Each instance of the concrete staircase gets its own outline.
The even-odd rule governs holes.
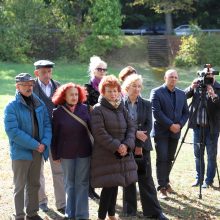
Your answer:
[[[149,64],[153,67],[165,67],[169,66],[170,60],[169,48],[168,44],[168,40],[166,36],[149,36],[148,47],[148,58]]]

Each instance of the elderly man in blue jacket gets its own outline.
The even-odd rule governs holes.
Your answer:
[[[10,145],[10,156],[12,160],[12,168],[14,177],[13,178],[15,187],[14,192],[15,213],[12,218],[19,220],[25,220],[24,204],[26,203],[26,220],[38,220],[42,219],[37,213],[39,208],[38,201],[38,193],[40,186],[39,180],[40,176],[41,163],[42,155],[46,161],[48,157],[52,133],[51,130],[51,125],[46,106],[43,103],[37,96],[33,94],[34,79],[27,73],[21,73],[16,76],[16,90],[17,88],[15,99],[10,102],[5,108],[4,117],[5,130],[8,136]]]
[[[168,197],[167,192],[172,194],[173,190],[170,184],[169,176],[171,169],[172,164],[180,135],[181,129],[185,124],[188,118],[189,114],[186,96],[184,92],[176,87],[178,80],[178,75],[176,70],[171,69],[166,71],[164,78],[165,83],[161,86],[152,90],[151,93],[152,110],[154,119],[153,128],[151,133],[154,138],[155,143],[155,147],[157,155],[156,167],[158,183],[158,189],[160,192],[160,198],[164,199]]]

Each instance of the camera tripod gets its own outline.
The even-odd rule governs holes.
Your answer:
[[[199,88],[199,102],[190,118],[189,117],[189,122],[186,130],[181,141],[180,145],[174,158],[173,162],[171,166],[170,172],[171,172],[182,146],[185,141],[185,139],[191,124],[193,119],[197,116],[197,113],[200,106],[200,110],[207,113],[207,108],[206,91],[206,87],[204,86],[200,87]],[[202,114],[202,117],[199,124],[200,132],[200,139],[198,145],[199,143],[199,152],[200,156],[199,161],[200,166],[199,184],[199,199],[202,199],[202,157],[205,147],[205,131],[206,127],[205,123],[207,119],[205,114]],[[219,186],[220,188],[220,179],[218,170],[217,161],[216,162],[216,170],[218,178]],[[192,103],[188,106],[192,108]]]

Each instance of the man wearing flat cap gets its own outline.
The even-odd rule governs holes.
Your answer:
[[[52,135],[50,119],[45,105],[33,92],[34,80],[29,73],[21,73],[16,76],[16,92],[15,99],[10,102],[6,107],[4,113],[4,120],[5,130],[9,138],[10,150],[10,156],[12,160],[12,165],[14,185],[15,185],[14,192],[15,213],[11,219],[24,220],[26,215],[26,220],[39,220],[43,219],[36,213],[39,209],[38,200],[38,193],[40,186],[40,181],[39,183],[42,155],[45,160],[48,159],[51,139]],[[24,211],[24,204],[26,204],[26,214]]]
[[[56,90],[60,85],[60,83],[52,79],[52,72],[54,63],[48,60],[40,60],[34,63],[35,69],[34,73],[36,77],[34,88],[34,92],[45,104],[48,110],[49,115],[52,120],[52,112],[55,107],[51,99],[53,95]],[[63,176],[63,172],[61,164],[54,162],[50,151],[49,156],[52,173],[54,190],[56,205],[57,210],[63,214],[65,213],[65,196]],[[45,181],[43,169],[44,169],[44,162],[42,159],[42,163],[40,179],[41,186],[39,192],[39,206],[44,212],[48,212],[48,199],[45,190]]]

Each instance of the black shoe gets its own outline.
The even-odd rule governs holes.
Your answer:
[[[157,219],[160,220],[170,220],[162,213],[160,213],[158,217],[157,215]]]
[[[30,217],[31,216],[26,216],[26,220],[43,220],[43,218],[42,218],[38,215],[37,215]]]
[[[162,213],[161,213],[157,215],[147,216],[144,217],[151,219],[164,220],[170,220]]]
[[[120,216],[125,217],[137,217],[137,214],[135,213],[122,213],[122,215]]]
[[[76,219],[72,218],[64,217],[63,220],[74,220]]]
[[[65,208],[67,207],[62,207],[64,208],[57,209],[57,211],[64,215],[65,215]]]

